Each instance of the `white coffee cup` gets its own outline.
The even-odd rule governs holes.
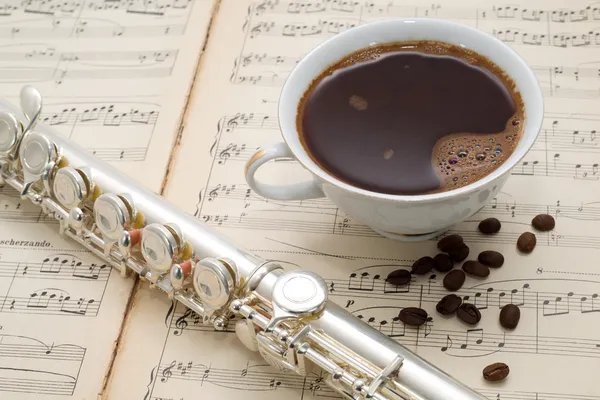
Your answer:
[[[280,127],[284,141],[258,151],[248,160],[245,170],[245,179],[253,191],[266,198],[278,200],[303,200],[325,196],[352,218],[367,225],[376,232],[388,238],[406,241],[419,241],[435,237],[476,213],[497,195],[510,175],[511,171],[528,152],[539,134],[543,118],[543,97],[541,88],[534,73],[523,59],[507,45],[490,35],[474,28],[444,20],[412,18],[384,20],[359,26],[334,36],[313,49],[299,62],[286,80],[280,96],[278,114]],[[463,187],[439,193],[420,195],[389,195],[362,189],[341,181],[317,165],[306,152],[300,141],[296,125],[296,120],[299,101],[314,79],[331,65],[353,52],[377,44],[414,40],[435,40],[465,47],[487,57],[494,62],[511,77],[522,97],[525,109],[524,132],[516,148],[509,158],[495,170],[483,178]],[[270,185],[255,179],[255,173],[264,163],[279,158],[293,158],[312,174],[311,180],[286,185]]]

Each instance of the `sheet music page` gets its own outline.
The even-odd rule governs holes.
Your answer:
[[[167,189],[167,197],[184,210],[264,258],[280,261],[287,268],[311,269],[327,279],[330,298],[373,327],[385,333],[491,399],[546,400],[600,400],[597,372],[600,367],[600,271],[597,264],[600,246],[600,234],[597,230],[600,210],[600,136],[596,133],[600,116],[600,66],[598,26],[600,5],[589,1],[516,0],[507,5],[489,0],[446,0],[432,4],[410,0],[334,1],[261,1],[223,0],[214,22],[180,148]],[[448,19],[476,27],[508,43],[533,67],[545,92],[545,118],[539,140],[513,173],[501,194],[471,219],[454,227],[449,233],[460,233],[470,248],[470,260],[485,249],[503,252],[506,262],[483,281],[469,277],[458,294],[479,308],[483,319],[475,326],[468,326],[456,318],[446,318],[437,313],[434,306],[447,292],[441,284],[443,274],[416,276],[406,287],[391,287],[383,281],[390,271],[409,267],[418,257],[438,254],[435,240],[410,244],[382,239],[362,224],[350,218],[325,199],[296,202],[268,201],[252,192],[244,182],[243,165],[256,150],[281,140],[277,118],[277,102],[283,81],[301,57],[325,39],[357,25],[386,18],[415,16]],[[241,399],[309,399],[337,396],[316,376],[280,375],[257,355],[244,348],[233,332],[233,322],[224,333],[201,324],[198,316],[145,287],[139,291],[117,360],[109,391],[111,398],[168,399],[224,398]],[[556,228],[548,233],[536,232],[538,246],[529,256],[517,253],[517,236],[531,228],[532,217],[547,212],[556,218]],[[264,166],[258,177],[273,182],[287,182],[309,176],[294,162],[273,162]],[[397,316],[402,307],[417,306],[427,310],[432,319],[420,328],[404,326]],[[499,326],[499,308],[508,303],[521,305],[521,322],[513,332]],[[490,384],[481,377],[484,366],[502,361],[511,368],[505,381]],[[478,222],[491,215],[502,221],[502,231],[491,237],[477,232]]]
[[[20,88],[25,84],[34,84],[44,97],[41,120],[156,192],[160,189],[203,45],[215,0],[183,0],[133,1],[87,0],[70,2],[32,0],[24,2],[9,0],[2,3],[0,14],[0,88],[7,99],[18,106]],[[0,191],[0,399],[64,399],[93,400],[102,392],[110,369],[134,279],[125,279],[90,253],[58,235],[58,222],[42,218],[39,208],[26,201],[21,201],[16,192],[7,186]]]

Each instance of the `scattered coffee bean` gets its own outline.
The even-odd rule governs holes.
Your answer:
[[[464,283],[466,278],[465,273],[461,270],[458,269],[450,271],[444,278],[443,281],[443,285],[447,290],[452,291],[456,291],[460,289]]]
[[[530,232],[525,232],[519,236],[517,243],[517,247],[521,252],[526,253],[531,253],[535,247],[536,245],[536,235]]]
[[[449,251],[449,256],[456,262],[460,262],[466,259],[469,254],[469,247],[463,243]]]
[[[508,304],[503,306],[500,313],[499,321],[502,326],[508,329],[514,329],[518,325],[520,318],[520,310],[518,306],[513,304]]]
[[[434,257],[434,261],[435,263],[434,267],[438,272],[442,272],[442,273],[450,271],[453,267],[454,263],[450,256],[441,252]]]
[[[478,261],[470,260],[464,263],[462,267],[463,271],[470,275],[483,278],[489,276],[490,272],[489,268]]]
[[[485,234],[491,234],[496,233],[500,230],[501,226],[501,224],[499,220],[495,218],[488,218],[483,220],[479,223],[478,227],[480,231],[481,232]]]
[[[456,312],[459,307],[462,303],[462,298],[454,294],[448,294],[439,301],[436,306],[436,311],[443,315],[450,315]]]
[[[434,267],[435,263],[433,258],[429,256],[424,256],[419,259],[413,263],[411,273],[419,275],[422,275],[427,273],[431,271]]]
[[[489,365],[483,369],[483,376],[485,380],[490,381],[498,381],[502,380],[508,376],[509,372],[509,367],[503,363],[499,362],[495,363]]]
[[[553,217],[551,215],[547,214],[539,214],[533,218],[531,223],[533,227],[540,231],[549,231],[555,228],[555,221]]]
[[[479,311],[476,306],[470,303],[463,303],[457,310],[457,317],[464,322],[468,324],[473,325],[477,324],[481,319],[481,315]]]
[[[462,236],[461,236],[457,234],[453,234],[445,237],[440,240],[437,245],[438,249],[444,252],[448,252],[452,249],[464,243],[463,240]]]
[[[411,273],[407,270],[403,269],[399,269],[392,272],[387,276],[386,281],[387,282],[394,285],[404,285],[410,282],[411,280]]]
[[[478,256],[478,261],[483,264],[489,267],[498,268],[502,266],[504,262],[504,256],[500,253],[496,251],[490,250],[481,252]]]
[[[419,326],[423,324],[427,321],[428,315],[426,311],[420,308],[414,307],[406,307],[401,310],[398,317],[404,324],[415,326]]]

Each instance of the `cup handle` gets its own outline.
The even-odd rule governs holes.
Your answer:
[[[256,172],[262,165],[271,160],[279,158],[295,158],[288,146],[283,142],[279,142],[265,149],[258,149],[245,165],[245,180],[254,192],[263,197],[274,200],[302,200],[325,197],[326,196],[314,180],[310,180],[288,185],[273,185],[260,182],[256,180],[254,176]]]

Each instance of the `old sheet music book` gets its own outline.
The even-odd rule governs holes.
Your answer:
[[[45,120],[124,170],[189,213],[263,257],[279,261],[288,267],[314,270],[327,279],[332,300],[494,400],[600,400],[600,318],[599,221],[600,139],[598,135],[600,87],[600,4],[578,0],[515,0],[507,4],[486,0],[446,0],[431,4],[415,0],[199,0],[131,1],[87,0],[77,3],[32,0],[4,3],[0,29],[3,92],[15,98],[22,82],[34,82],[46,96]],[[452,229],[466,239],[473,255],[488,249],[502,251],[507,261],[484,282],[469,278],[460,293],[478,306],[484,318],[475,329],[435,313],[435,304],[445,293],[439,276],[418,276],[406,290],[385,291],[383,278],[393,270],[409,266],[419,256],[436,254],[435,241],[407,245],[383,239],[323,199],[300,202],[273,202],[253,194],[243,180],[243,164],[257,148],[280,140],[276,109],[280,88],[297,61],[318,43],[355,25],[392,17],[433,17],[457,21],[490,33],[514,47],[534,69],[545,92],[545,121],[537,144],[515,171],[501,194],[474,218]],[[119,277],[96,259],[57,237],[54,226],[8,192],[1,192],[0,251],[0,398],[5,399],[269,399],[307,399],[337,397],[317,376],[302,377],[276,373],[260,357],[244,348],[232,332],[217,332],[201,324],[197,316],[158,293]],[[516,253],[515,242],[537,213],[551,213],[558,224],[549,234],[538,233],[538,247],[528,257]],[[400,309],[409,305],[424,307],[434,319],[420,328],[405,326],[396,318]],[[499,307],[510,302],[521,305],[522,319],[516,331],[505,331],[498,323]],[[492,385],[481,378],[483,367],[500,360],[512,368],[508,380]],[[306,176],[299,166],[284,161],[264,168],[274,182],[288,174],[302,178]],[[502,232],[491,239],[476,232],[479,219],[494,215],[503,222]]]

